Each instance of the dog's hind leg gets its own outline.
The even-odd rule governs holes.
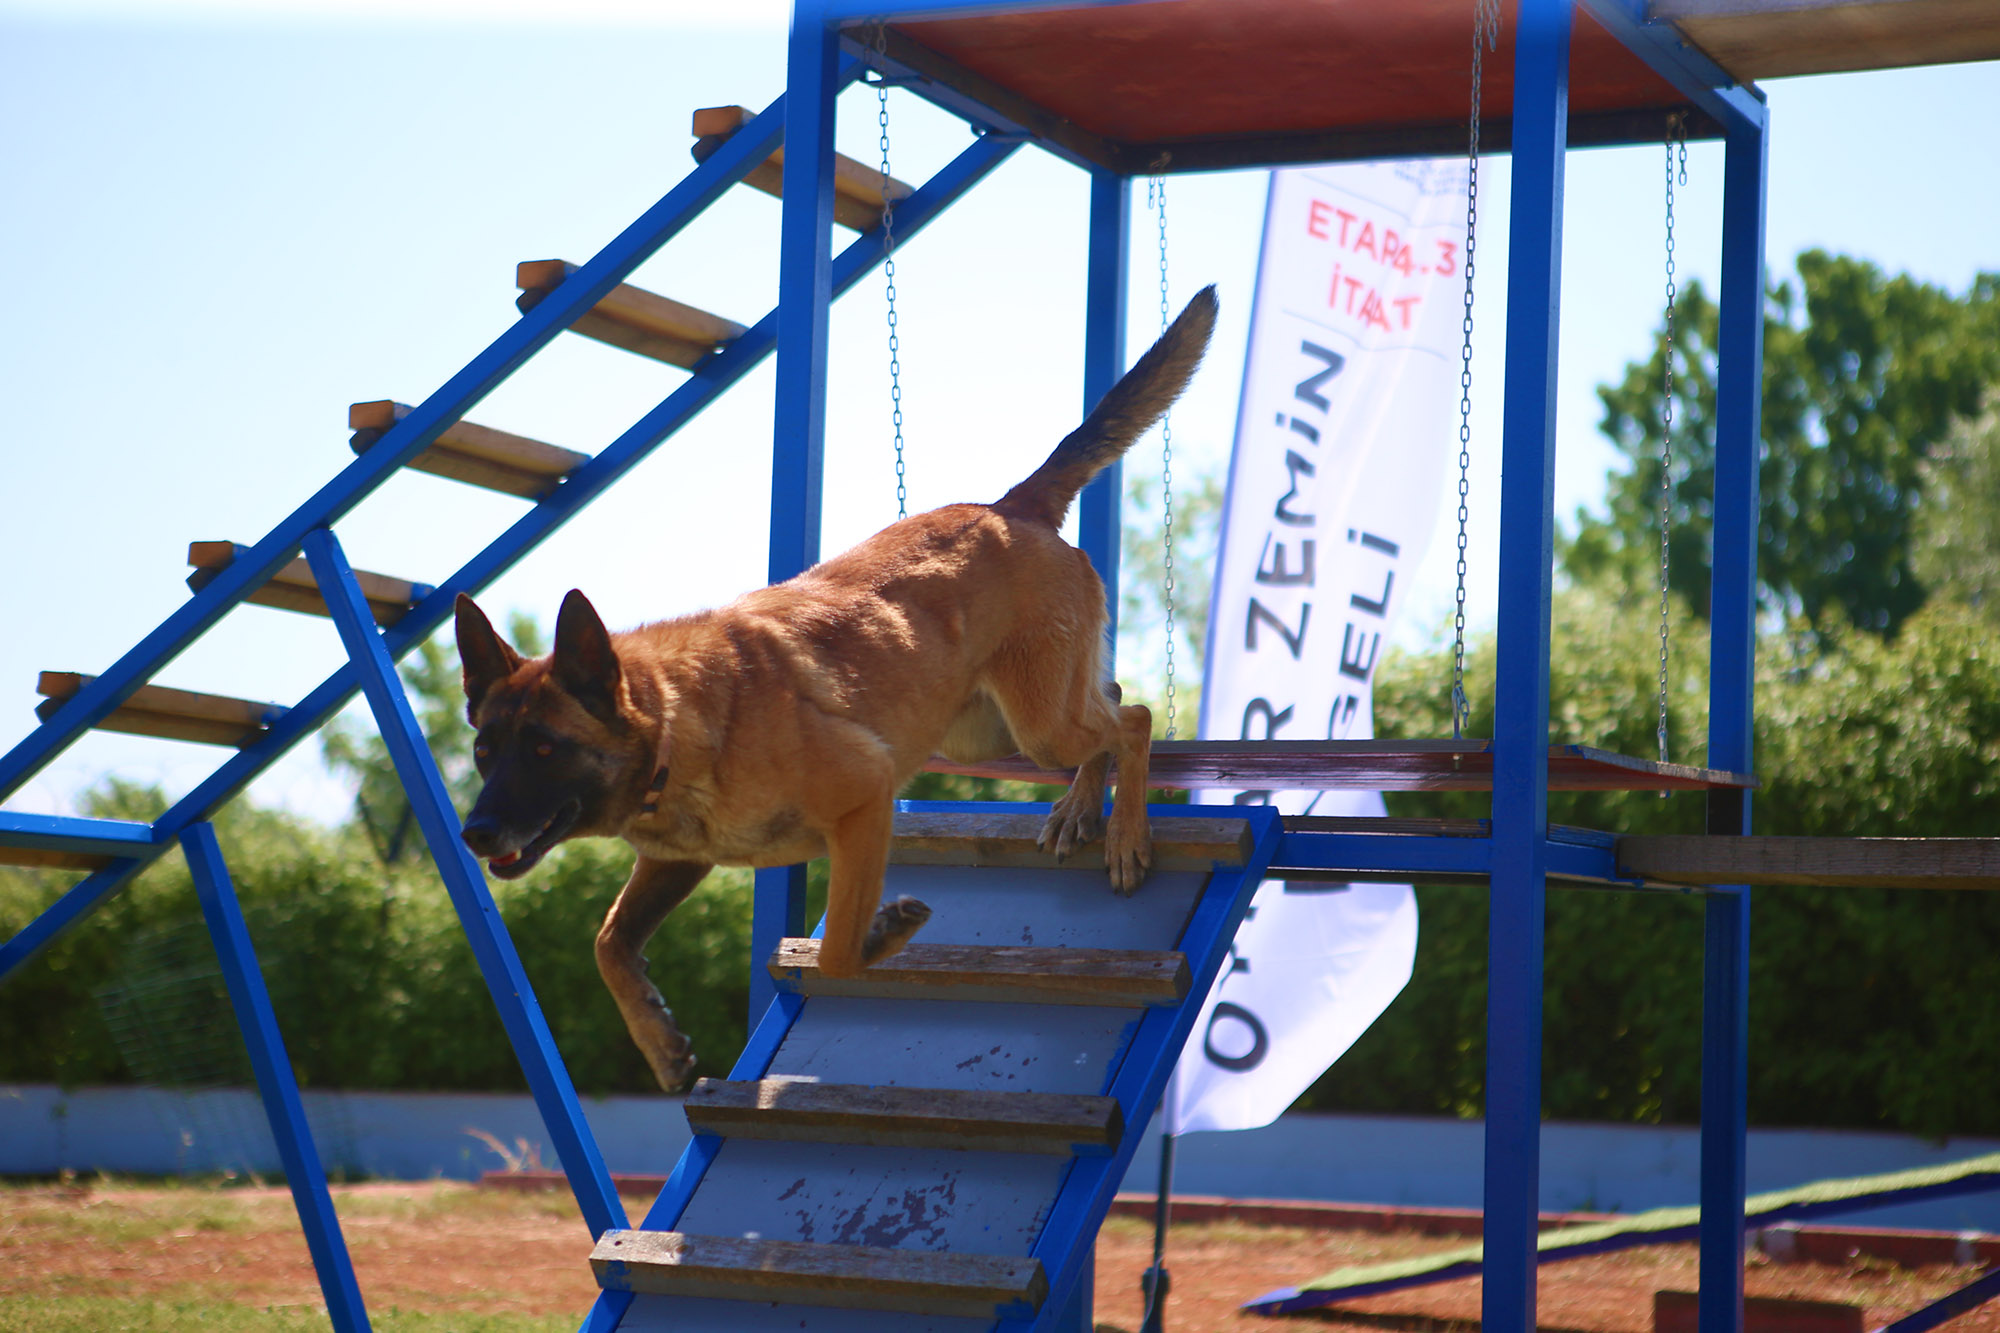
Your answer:
[[[708,864],[658,860],[641,856],[603,923],[596,940],[596,958],[600,972],[618,1007],[630,1034],[664,1091],[673,1091],[685,1083],[695,1064],[689,1039],[680,1030],[660,994],[647,977],[643,948],[668,914],[688,896],[712,868]]]

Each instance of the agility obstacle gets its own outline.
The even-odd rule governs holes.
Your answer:
[[[1488,147],[1514,154],[1495,735],[1490,741],[1161,749],[1160,778],[1171,783],[1491,790],[1488,821],[1280,821],[1267,811],[1177,812],[1208,827],[1246,829],[1247,848],[1209,849],[1136,899],[1143,920],[978,822],[1018,820],[1023,810],[914,809],[893,875],[950,907],[874,994],[832,994],[814,975],[801,868],[760,872],[753,928],[753,1042],[740,1067],[689,1100],[700,1133],[641,1229],[631,1229],[392,666],[442,625],[458,592],[478,593],[772,352],[777,354],[769,576],[782,580],[818,559],[828,304],[882,261],[889,238],[901,246],[1027,142],[1085,170],[1090,182],[1084,408],[1123,371],[1129,192],[1133,175],[1460,152],[1466,19],[1462,4],[1215,0],[1006,9],[992,0],[938,0],[881,11],[850,0],[799,0],[789,41],[787,95],[755,116],[733,106],[698,113],[694,170],[588,263],[530,260],[516,273],[521,318],[423,403],[363,402],[350,411],[354,460],[257,543],[195,542],[191,599],[102,673],[45,673],[40,726],[0,759],[0,796],[11,795],[86,729],[102,726],[232,748],[210,776],[152,824],[0,813],[0,862],[85,871],[54,907],[0,948],[2,979],[172,848],[187,851],[337,1330],[369,1325],[209,818],[258,774],[362,691],[382,732],[580,1205],[606,1291],[587,1328],[784,1327],[1079,1330],[1090,1327],[1088,1266],[1096,1225],[1244,902],[1259,876],[1478,880],[1492,884],[1484,1323],[1496,1333],[1532,1328],[1536,1261],[1543,898],[1549,882],[1705,895],[1701,1333],[1741,1328],[1748,884],[1845,867],[1828,883],[1995,887],[1995,845],[1750,840],[1751,703],[1767,115],[1752,77],[2000,56],[2000,18],[1941,0],[1736,0],[1651,7],[1632,0],[1525,0],[1502,15],[1498,65],[1482,100]],[[1726,148],[1708,771],[1548,744],[1552,401],[1566,148],[1657,141],[1667,117]],[[684,383],[592,456],[467,420],[492,389],[566,330],[688,371]],[[333,527],[404,466],[528,501],[494,543],[434,584],[352,570]],[[739,181],[782,196],[780,302],[745,326],[627,284],[633,271]],[[289,707],[152,685],[167,663],[242,601],[332,616],[348,661]],[[974,142],[914,188],[833,154],[834,98],[869,72],[969,122]],[[1631,839],[1548,826],[1547,791],[1580,786],[1707,791],[1707,839]],[[988,1052],[1066,1048],[1081,1074],[1016,1082],[1019,1098],[953,1079],[983,1029]],[[1115,471],[1081,498],[1081,539],[1117,602],[1118,489]],[[909,1191],[937,1202],[965,1182],[963,1208],[895,1219],[869,1210],[836,1181],[886,1182],[916,1155]],[[1091,915],[1067,937],[1020,940],[1021,921],[1048,922],[1046,896]],[[783,1208],[780,1165],[812,1161],[812,1207]],[[889,1019],[926,1055],[896,1064]],[[835,223],[859,233],[835,253]]]

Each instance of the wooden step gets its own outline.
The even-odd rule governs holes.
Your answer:
[[[745,326],[627,284],[621,284],[569,325],[572,331],[632,352],[692,370],[720,348],[746,332]],[[517,285],[523,290],[516,303],[523,312],[531,310],[578,267],[563,260],[528,261],[517,265]]]
[[[877,1310],[984,1319],[1032,1318],[1046,1296],[1047,1282],[1040,1262],[1032,1257],[991,1256],[838,1244],[818,1244],[652,1231],[614,1230],[603,1233],[589,1257],[600,1287],[610,1291]]]
[[[769,1077],[751,1082],[701,1078],[684,1101],[688,1122],[695,1131],[729,1137],[1103,1157],[1116,1149],[1123,1134],[1122,1110],[1115,1098],[1102,1096],[890,1087],[822,1083],[808,1078]]]
[[[1079,849],[1059,863],[1036,845],[1046,817],[1042,814],[998,811],[966,813],[924,811],[899,813],[895,819],[890,861],[899,864],[943,866],[1105,868],[1104,842],[1100,839]],[[1151,820],[1154,871],[1207,871],[1216,866],[1241,866],[1247,862],[1253,843],[1248,820],[1158,815]]]
[[[870,231],[881,224],[885,201],[898,202],[914,193],[913,187],[837,152],[834,159],[834,221],[857,231]],[[691,152],[697,161],[706,161],[724,142],[754,118],[755,113],[739,105],[697,109],[693,116],[692,132],[698,138]],[[743,183],[776,197],[782,197],[783,151],[781,147],[742,177]]]
[[[308,561],[299,557],[273,575],[266,583],[245,597],[247,602],[326,617],[329,613]],[[386,627],[397,622],[420,600],[433,590],[430,586],[359,570],[353,574],[378,624]],[[191,542],[187,561],[196,571],[187,577],[189,587],[199,591],[250,548],[228,541]]]
[[[590,459],[588,455],[461,420],[448,427],[430,447],[407,464],[411,468],[524,498],[538,500],[553,492],[565,476]],[[356,432],[349,443],[356,454],[364,453],[385,435],[412,408],[388,399],[350,405],[348,427]]]
[[[1178,952],[1006,946],[913,945],[851,978],[828,977],[819,970],[820,940],[789,937],[781,941],[768,966],[779,990],[805,995],[1110,1006],[1160,1006],[1178,1004],[1188,991],[1191,973],[1185,956]]]
[[[204,743],[245,747],[263,738],[269,725],[288,710],[278,705],[149,685],[140,687],[123,705],[95,725],[99,729]],[[84,674],[47,671],[40,673],[37,691],[48,698],[36,707],[37,716],[46,721],[70,698],[96,677]]]

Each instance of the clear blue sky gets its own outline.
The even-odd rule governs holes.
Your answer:
[[[419,401],[508,325],[516,260],[587,257],[686,172],[690,111],[723,102],[761,106],[783,89],[781,7],[713,5],[587,0],[560,8],[530,0],[304,0],[300,3],[0,0],[0,232],[9,271],[0,376],[7,403],[6,632],[0,636],[0,745],[28,731],[37,669],[101,670],[185,597],[185,544],[196,539],[254,540],[347,461],[345,404],[383,396]],[[912,508],[999,494],[1078,417],[1085,193],[1080,173],[1027,149],[903,254],[900,273]],[[1774,82],[1770,249],[1774,272],[1809,245],[1855,254],[1957,289],[2000,262],[2000,147],[1981,128],[2000,107],[2000,67],[1987,65]],[[494,589],[488,604],[551,616],[564,589],[582,585],[616,626],[717,602],[762,580],[771,393],[768,367],[730,395]],[[1593,388],[1642,352],[1661,309],[1659,149],[1573,153],[1569,167],[1558,494],[1561,513],[1598,502],[1611,454],[1596,434]],[[1175,425],[1181,475],[1221,466],[1228,449],[1264,191],[1261,173],[1174,179],[1171,187],[1175,300],[1218,281],[1226,314],[1211,361]],[[880,287],[864,283],[835,313],[825,550],[836,550],[894,517]],[[673,387],[680,372],[567,337],[474,413],[478,421],[593,452]],[[448,573],[520,511],[520,503],[415,474],[388,487],[341,528],[356,565],[422,580]],[[748,323],[774,300],[777,202],[741,189],[639,272],[638,283]],[[160,682],[289,703],[325,675],[338,651],[326,622],[247,608],[172,665]],[[1482,244],[1473,609],[1490,619],[1504,237],[1493,227]],[[49,811],[107,768],[183,791],[215,764],[212,750],[93,735],[13,803]],[[1720,149],[1696,145],[1677,226],[1683,274],[1716,274]],[[967,141],[962,125],[896,93],[896,174],[918,179]],[[347,800],[305,747],[253,790],[259,798],[336,816]],[[1135,209],[1134,343],[1154,326],[1151,225],[1141,196]],[[874,93],[857,89],[843,102],[842,149],[874,160]],[[1410,619],[1421,634],[1449,604],[1449,559],[1433,556]],[[1508,172],[1502,159],[1482,173],[1499,220]]]

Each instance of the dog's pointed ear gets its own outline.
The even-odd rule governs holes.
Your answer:
[[[455,601],[455,629],[469,720],[489,689],[512,674],[522,663],[522,656],[497,634],[487,617],[468,595],[460,592]]]
[[[617,719],[617,700],[622,671],[608,632],[590,602],[578,589],[567,593],[558,616],[552,662],[553,673],[559,685],[595,716],[608,723]]]

